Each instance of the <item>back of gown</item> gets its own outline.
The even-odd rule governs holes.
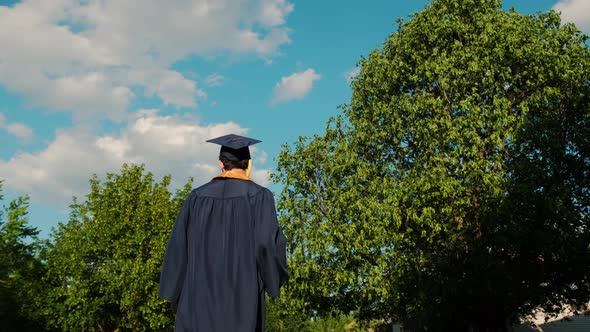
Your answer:
[[[287,279],[285,248],[285,239],[277,223],[274,200],[270,191],[249,181],[229,178],[220,178],[192,191],[181,209],[168,242],[160,280],[160,296],[170,301],[177,307],[175,331],[241,332],[263,330],[264,320],[263,310],[264,291],[273,296],[278,296],[280,287]]]

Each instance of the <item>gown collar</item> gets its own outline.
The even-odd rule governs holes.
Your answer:
[[[237,171],[233,171],[231,170],[222,173],[214,177],[213,179],[224,178],[231,178],[245,180],[253,182],[250,178],[241,172]]]

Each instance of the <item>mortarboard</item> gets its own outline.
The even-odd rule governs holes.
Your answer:
[[[254,139],[233,134],[229,134],[216,138],[208,140],[206,141],[215,144],[221,145],[221,148],[219,157],[221,160],[223,156],[226,159],[235,161],[242,160],[247,160],[251,159],[249,150],[248,146],[256,144],[262,141]]]

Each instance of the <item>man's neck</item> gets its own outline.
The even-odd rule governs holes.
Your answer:
[[[226,171],[223,173],[234,174],[238,174],[244,176],[246,176],[247,173],[246,170],[245,170],[238,168],[233,168],[233,169]]]
[[[232,178],[246,180],[252,181],[248,176],[246,170],[240,169],[231,169],[233,170],[225,171],[214,178]]]

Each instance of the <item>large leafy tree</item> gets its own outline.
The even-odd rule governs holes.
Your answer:
[[[109,173],[102,182],[95,175],[90,182],[90,191],[83,202],[72,202],[69,222],[59,225],[53,232],[47,254],[47,270],[46,279],[49,289],[45,297],[46,309],[45,314],[51,328],[63,331],[148,331],[170,330],[173,323],[173,313],[166,302],[158,298],[159,274],[168,236],[179,209],[190,189],[191,181],[174,194],[169,191],[171,177],[165,176],[160,183],[155,182],[151,173],[144,173],[144,166],[125,165],[119,173]]]
[[[500,0],[436,0],[401,24],[385,41],[383,46],[360,61],[360,73],[352,83],[352,101],[343,107],[343,115],[330,120],[323,135],[300,139],[280,153],[275,180],[285,186],[277,203],[289,243],[291,271],[290,293],[313,315],[326,315],[335,312],[354,313],[363,320],[382,318],[402,321],[414,331],[505,330],[507,326],[539,306],[552,314],[566,305],[579,306],[590,301],[590,53],[585,36],[573,24],[562,24],[559,14],[552,11],[529,16],[502,10]]]
[[[28,218],[29,196],[21,196],[11,201],[0,213],[0,272],[0,331],[39,331],[42,325],[37,318],[34,304],[41,287],[37,282],[43,273],[43,268],[39,256],[41,244],[37,237],[39,231],[28,224]],[[0,203],[3,199],[2,192],[2,181],[0,181]]]

